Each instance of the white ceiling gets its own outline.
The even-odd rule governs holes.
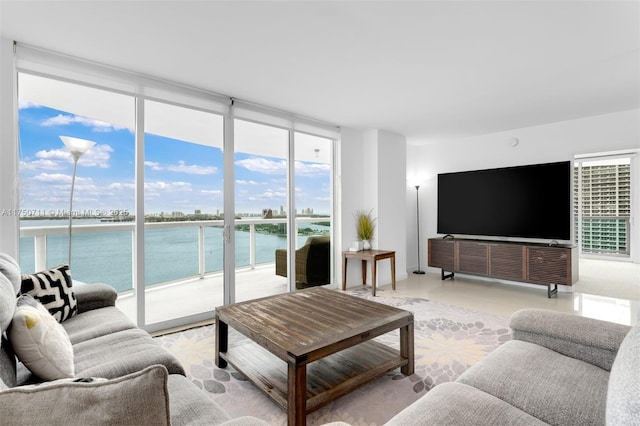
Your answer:
[[[360,1],[127,1],[0,1],[0,34],[6,38],[251,101],[347,127],[383,129],[405,135],[411,144],[427,143],[636,108],[640,106],[639,28],[640,9],[638,1]]]

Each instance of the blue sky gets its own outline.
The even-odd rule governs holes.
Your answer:
[[[54,109],[21,102],[19,122],[20,133],[21,209],[52,212],[68,210],[70,185],[73,166],[72,159],[58,136],[64,135],[91,140],[97,144],[79,160],[74,197],[74,212],[88,212],[125,210],[134,213],[134,135],[132,130]],[[181,141],[147,133],[145,137],[145,214],[179,211],[190,213],[197,209],[205,213],[215,213],[223,210],[223,154],[220,148]],[[278,209],[286,204],[286,160],[243,153],[235,153],[236,213],[258,213],[265,208]],[[296,162],[296,204],[298,211],[311,207],[314,212],[328,214],[330,210],[330,172],[328,163]]]

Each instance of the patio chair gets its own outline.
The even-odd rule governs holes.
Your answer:
[[[330,284],[330,236],[313,236],[308,238],[304,246],[295,251],[296,283],[296,289],[300,289],[308,287]],[[287,249],[277,249],[275,252],[276,275],[287,277]]]

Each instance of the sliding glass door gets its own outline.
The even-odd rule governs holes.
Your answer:
[[[288,229],[287,192],[287,159],[289,143],[289,131],[280,128],[236,119],[234,123],[235,204],[235,218],[234,222],[236,271],[235,278],[235,301],[241,301],[288,291],[286,276],[286,253]]]
[[[296,262],[297,287],[301,288],[331,283],[332,257],[331,241],[332,229],[332,183],[331,174],[332,140],[295,131],[294,136],[295,167],[294,171],[296,218],[296,248],[305,256],[302,262]]]
[[[146,100],[144,104],[144,242],[145,324],[151,324],[206,313],[213,313],[215,307],[223,304],[223,186],[223,116],[180,106]]]

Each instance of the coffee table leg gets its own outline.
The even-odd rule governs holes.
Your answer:
[[[405,375],[410,375],[414,374],[414,325],[411,321],[407,326],[400,328],[400,351],[401,357],[405,358],[409,361],[407,364],[401,367],[401,372]]]
[[[361,263],[362,273],[362,277],[363,285],[366,285],[366,278],[367,274],[366,270],[367,262],[366,260],[362,260]]]
[[[220,368],[224,368],[228,365],[226,361],[220,357],[220,352],[227,352],[228,348],[228,325],[219,319],[218,315],[216,313],[215,320],[216,339],[215,342],[215,365]]]
[[[294,360],[290,360],[288,364],[288,391],[287,395],[288,399],[288,425],[293,426],[306,425],[306,367],[306,363],[300,365]]]
[[[342,289],[343,291],[346,290],[347,269],[347,267],[348,261],[346,256],[343,256],[343,268],[342,285]]]

